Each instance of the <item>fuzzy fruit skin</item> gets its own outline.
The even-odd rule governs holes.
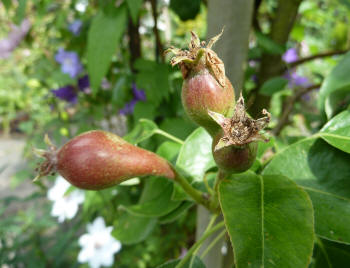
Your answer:
[[[228,173],[240,173],[245,171],[249,169],[253,164],[256,158],[257,153],[258,143],[254,142],[241,146],[236,146],[232,145],[221,149],[217,151],[214,151],[215,146],[224,133],[220,131],[214,138],[212,143],[212,147],[213,157],[219,169]]]
[[[209,72],[207,69],[203,68],[197,72],[195,72],[184,80],[182,88],[182,102],[187,114],[194,122],[203,127],[212,135],[214,135],[220,127],[218,125],[208,114],[208,110],[212,111],[228,116],[234,107],[235,101],[234,91],[230,82],[226,77],[226,85],[224,89]]]
[[[118,136],[108,132],[96,130],[84,133],[74,138],[67,143],[58,151],[57,155],[56,170],[67,180],[76,187],[91,190],[99,190],[113,186],[133,177],[150,175],[163,176],[172,179],[175,177],[174,171],[166,160],[153,153],[128,143]]]

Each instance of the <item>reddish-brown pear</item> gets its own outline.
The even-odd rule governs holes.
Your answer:
[[[39,175],[46,175],[52,171],[56,171],[62,175],[65,179],[78,188],[96,190],[103,189],[120,183],[131,178],[150,175],[161,176],[174,180],[175,175],[171,166],[166,160],[151,152],[135,146],[127,142],[118,136],[104,131],[97,130],[84,133],[67,142],[61,149],[43,153],[41,153],[47,160],[41,165]]]

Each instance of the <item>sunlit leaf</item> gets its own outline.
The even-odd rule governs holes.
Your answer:
[[[346,53],[343,58],[336,66],[335,66],[331,72],[325,79],[322,84],[319,94],[318,105],[319,109],[326,112],[328,118],[332,117],[334,113],[337,109],[337,105],[339,105],[339,101],[344,101],[344,96],[349,94],[350,88],[350,77],[348,71],[350,67],[350,52]]]
[[[350,153],[350,109],[339,114],[330,120],[320,131],[320,136],[326,141],[333,146],[345,152]]]
[[[176,164],[176,166],[179,170],[184,172],[186,178],[190,180],[190,182],[195,184],[202,183],[203,178],[205,171],[216,165],[215,164],[211,149],[212,137],[202,128],[197,128],[185,141],[180,151]],[[175,184],[173,196],[173,200],[184,200],[188,198],[190,200],[182,189],[179,185]]]

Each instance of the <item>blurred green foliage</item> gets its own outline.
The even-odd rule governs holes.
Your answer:
[[[10,135],[17,132],[25,136],[28,142],[24,154],[30,164],[12,178],[14,187],[34,177],[34,161],[31,151],[32,147],[44,148],[43,134],[47,132],[57,145],[61,145],[71,137],[88,130],[102,128],[125,136],[127,140],[142,147],[153,150],[193,176],[202,178],[206,172],[217,172],[208,145],[209,136],[203,130],[195,130],[196,126],[186,117],[181,102],[182,77],[178,69],[170,66],[165,58],[157,52],[169,46],[186,47],[189,39],[188,31],[193,30],[205,40],[206,28],[207,1],[193,1],[188,5],[183,1],[145,1],[139,0],[107,1],[70,0],[66,1],[34,0],[2,1],[0,5],[0,40],[8,39],[14,24],[18,26],[25,18],[31,22],[31,29],[10,51],[10,55],[0,59],[0,127],[2,135]],[[170,259],[179,258],[182,248],[188,248],[194,241],[196,211],[177,186],[152,178],[135,186],[121,186],[97,192],[87,192],[83,206],[73,220],[60,224],[50,215],[51,205],[46,198],[47,189],[51,187],[53,176],[36,184],[35,193],[23,199],[8,197],[0,200],[0,263],[16,267],[86,267],[76,262],[79,246],[77,240],[82,233],[86,224],[99,215],[103,216],[109,226],[114,226],[113,235],[123,243],[123,248],[115,257],[115,267],[154,267]],[[300,163],[306,164],[313,156],[295,164],[284,159],[303,150],[308,153],[308,146],[319,137],[323,138],[321,149],[327,153],[331,148],[343,156],[348,152],[348,134],[336,119],[349,117],[344,110],[348,109],[350,81],[348,75],[350,54],[338,55],[311,60],[294,68],[286,64],[286,69],[308,81],[309,85],[322,85],[320,92],[311,89],[295,102],[290,120],[279,136],[274,139],[262,151],[252,169],[257,172],[272,170],[284,163],[297,170]],[[300,59],[324,52],[349,50],[350,40],[349,20],[350,6],[346,0],[303,0],[288,42],[282,45],[276,43],[268,36],[278,1],[266,0],[261,3],[257,16],[261,29],[251,34],[243,94],[248,95],[257,89],[261,56],[265,53],[282,56],[288,49],[295,48]],[[305,87],[282,73],[269,79],[260,87],[261,93],[271,97],[272,130],[278,125],[286,104],[295,92]],[[55,57],[60,48],[76,53],[84,67],[78,77],[73,78],[62,70]],[[330,261],[336,262],[347,246],[325,240],[326,235],[321,232],[322,238],[317,244],[312,267],[318,267],[324,258],[324,248],[330,248]],[[68,85],[72,86],[78,102],[64,101],[51,92]],[[129,114],[119,115],[126,105],[135,102],[134,86],[145,93],[147,100],[137,100]],[[79,79],[86,75],[90,78],[90,90],[79,90]],[[68,29],[75,20],[79,20],[83,23],[78,35]],[[156,3],[158,25],[155,29],[151,2]],[[193,186],[207,192],[205,182],[193,180]],[[333,118],[336,131],[326,126],[319,131],[326,121]],[[34,205],[24,209],[13,210],[8,209],[28,203]],[[119,227],[131,222],[135,223],[128,232]],[[339,211],[347,205],[333,201]],[[316,133],[312,140],[295,143]],[[208,174],[208,181],[211,186],[215,177]],[[157,198],[162,198],[162,207],[157,203]],[[169,199],[168,191],[172,193],[175,200]],[[304,176],[314,179],[312,172]],[[276,152],[278,157],[268,162]],[[159,34],[160,45],[154,33]],[[341,152],[331,146],[345,149]],[[118,195],[111,193],[116,188]],[[335,237],[328,238],[337,241]]]

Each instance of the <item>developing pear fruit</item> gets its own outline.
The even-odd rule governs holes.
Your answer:
[[[262,129],[270,122],[270,114],[265,110],[261,111],[266,116],[257,120],[250,119],[245,111],[244,100],[242,95],[237,102],[232,118],[227,118],[221,114],[210,111],[208,113],[217,123],[222,129],[214,136],[212,144],[212,150],[214,159],[218,167],[223,171],[229,173],[239,173],[248,170],[254,162],[256,157],[258,144],[257,141],[261,140],[266,141],[268,140],[258,133]]]
[[[220,38],[222,32],[210,40],[206,47],[204,42],[201,43],[197,35],[191,31],[192,37],[189,46],[189,50],[182,50],[172,47],[165,51],[175,54],[171,61],[172,66],[179,65],[184,79],[182,89],[182,103],[187,114],[194,122],[203,127],[212,135],[216,133],[219,127],[208,114],[208,110],[219,113],[226,116],[229,116],[234,106],[235,100],[234,91],[232,85],[225,75],[225,67],[221,60],[211,48],[216,41]]]
[[[174,179],[175,175],[171,166],[166,160],[151,152],[137,147],[125,141],[117,135],[107,132],[98,130],[94,130],[79,135],[67,142],[62,148],[57,149],[46,139],[50,149],[49,151],[35,150],[38,155],[47,159],[39,166],[39,173],[38,177],[47,175],[56,171],[62,175],[65,179],[78,188],[96,190],[107,188],[134,177],[152,175],[165,177],[170,179]]]

